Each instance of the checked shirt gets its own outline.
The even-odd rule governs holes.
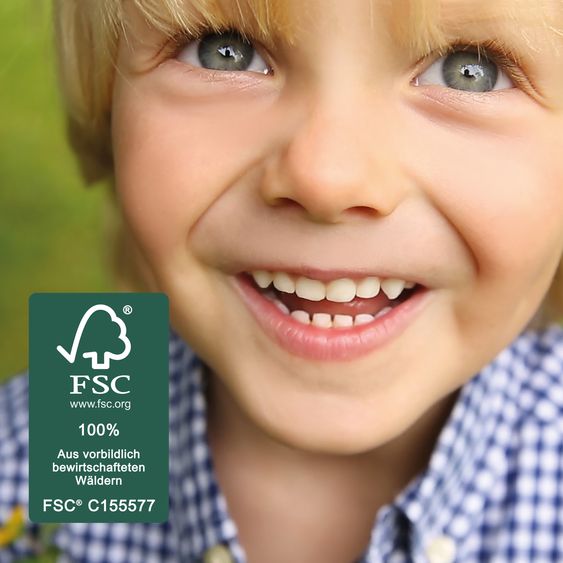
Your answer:
[[[556,326],[540,332],[526,332],[462,388],[453,410],[438,439],[428,466],[391,504],[379,509],[362,563],[417,563],[480,562],[550,563],[563,562],[563,330]],[[51,539],[60,551],[59,561],[77,563],[200,563],[209,549],[219,544],[228,548],[235,563],[245,563],[245,553],[237,538],[237,531],[215,477],[210,449],[206,440],[206,412],[203,365],[183,341],[174,332],[170,333],[170,514],[165,524],[62,524]],[[16,506],[26,506],[28,497],[28,379],[24,373],[0,388],[0,532]],[[33,553],[42,529],[26,521],[24,533],[0,548],[0,563],[10,563]]]

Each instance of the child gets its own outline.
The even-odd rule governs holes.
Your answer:
[[[563,250],[563,164],[560,139],[563,128],[563,10],[553,0],[413,0],[406,2],[315,0],[60,0],[55,4],[62,79],[74,146],[90,181],[106,174],[112,181],[125,226],[128,255],[143,287],[168,294],[171,306],[170,518],[166,524],[70,524],[61,526],[52,539],[67,561],[292,563],[508,561],[563,561],[563,334],[559,326],[531,331],[528,323],[562,312],[553,305],[560,282],[553,282]],[[0,521],[26,500],[26,379],[18,378],[0,394]],[[9,561],[32,548],[30,533],[4,547],[0,561]]]

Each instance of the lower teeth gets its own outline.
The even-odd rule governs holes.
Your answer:
[[[275,304],[277,308],[285,314],[290,316],[297,321],[305,325],[312,325],[321,328],[345,328],[367,324],[389,313],[393,309],[387,306],[374,315],[368,314],[359,314],[355,316],[345,315],[336,315],[332,316],[326,313],[316,313],[312,315],[302,310],[290,311],[286,305],[275,298],[270,300]]]
[[[333,316],[326,313],[316,313],[312,315],[304,311],[300,310],[291,311],[283,302],[278,299],[276,293],[270,289],[269,291],[263,292],[263,296],[270,301],[283,313],[290,316],[297,321],[305,325],[312,325],[321,328],[347,328],[367,324],[388,314],[393,308],[388,306],[383,308],[374,315],[368,314],[359,314],[355,316],[337,314]]]

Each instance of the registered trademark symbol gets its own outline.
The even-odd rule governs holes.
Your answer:
[[[80,506],[82,505],[82,501],[81,499],[77,499],[76,502],[76,506]]]
[[[123,313],[127,315],[130,315],[132,313],[133,309],[130,305],[127,305],[123,307]]]

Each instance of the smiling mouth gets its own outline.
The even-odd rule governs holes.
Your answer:
[[[233,277],[234,287],[265,334],[289,353],[312,361],[350,361],[382,348],[395,339],[409,327],[432,300],[436,292],[416,282],[394,278],[381,278],[376,276],[331,278],[328,272],[319,271],[321,280],[294,272],[254,270],[239,273]]]
[[[322,329],[345,329],[369,324],[391,313],[394,308],[404,303],[425,288],[415,282],[392,278],[383,278],[371,276],[358,279],[344,278],[336,279],[326,282],[284,272],[273,272],[261,270],[244,274],[262,296],[275,305],[283,313],[304,325],[310,325]]]

